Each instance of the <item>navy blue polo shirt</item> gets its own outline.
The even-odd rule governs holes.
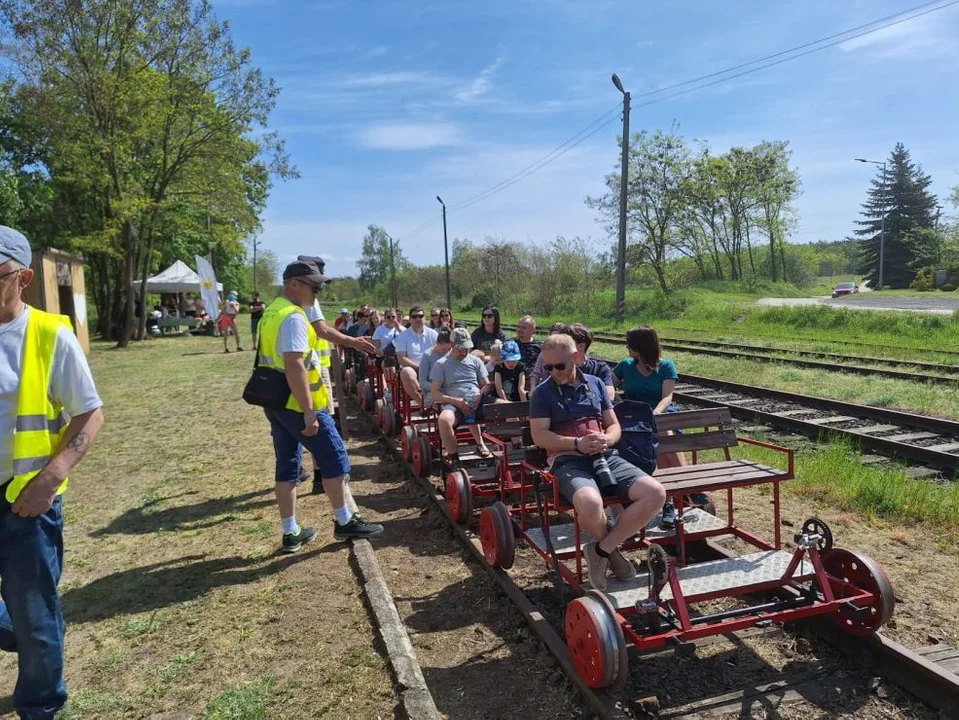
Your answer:
[[[614,386],[613,372],[608,364],[604,361],[592,358],[588,358],[579,368],[585,375],[593,375],[597,377],[607,386]]]
[[[598,377],[578,371],[575,383],[558,385],[549,377],[534,390],[530,401],[529,418],[548,418],[551,422],[551,427],[574,422],[581,419],[594,418],[601,420],[604,411],[612,408],[603,380]]]

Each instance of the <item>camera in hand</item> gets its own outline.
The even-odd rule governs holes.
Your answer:
[[[592,465],[595,475],[595,479],[597,486],[601,489],[616,484],[606,459],[602,453],[591,455]]]

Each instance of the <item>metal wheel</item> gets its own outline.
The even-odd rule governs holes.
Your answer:
[[[374,388],[370,380],[365,380],[363,384],[363,408],[368,412],[374,409],[375,401],[376,400]]]
[[[430,474],[432,461],[431,450],[427,436],[418,436],[413,446],[413,456],[412,458],[414,471],[418,477],[428,477]]]
[[[827,553],[833,549],[833,536],[829,527],[824,521],[816,517],[810,517],[803,523],[801,533],[814,533],[820,535],[821,539],[817,544],[817,548],[821,554]]]
[[[515,542],[512,523],[508,509],[500,500],[491,506],[484,508],[480,517],[480,538],[485,558],[490,567],[507,569],[513,566],[515,555]]]
[[[445,483],[445,496],[449,513],[455,523],[468,524],[472,514],[472,489],[466,471],[456,470],[448,474]]]
[[[824,568],[828,574],[860,589],[872,593],[872,601],[868,608],[868,612],[857,612],[842,606],[831,618],[847,633],[858,636],[866,636],[874,633],[891,618],[895,607],[895,596],[891,582],[881,566],[866,555],[839,548],[835,548],[822,557]]]
[[[386,405],[384,416],[385,421],[384,426],[384,432],[389,437],[394,437],[397,433],[398,428],[397,415],[394,408],[390,405]]]
[[[404,460],[409,463],[412,462],[413,454],[413,448],[417,438],[416,432],[412,426],[407,425],[402,428],[401,435],[401,454]]]
[[[609,602],[601,592],[591,589],[587,594],[570,602],[566,609],[565,628],[567,643],[573,664],[579,676],[589,687],[598,688],[613,686],[622,687],[628,673],[625,638],[616,614]]]
[[[385,431],[385,418],[384,416],[386,405],[384,400],[381,398],[374,401],[374,421],[377,427],[379,427]]]

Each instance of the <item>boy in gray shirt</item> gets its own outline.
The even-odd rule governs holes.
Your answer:
[[[470,353],[474,345],[466,328],[454,328],[450,334],[451,349],[449,354],[435,362],[430,372],[431,390],[431,402],[442,406],[438,421],[443,449],[453,470],[459,467],[455,429],[457,425],[470,421],[470,431],[477,444],[477,451],[483,458],[492,455],[484,442],[477,422],[482,419],[482,390],[489,383],[487,371],[482,360]]]

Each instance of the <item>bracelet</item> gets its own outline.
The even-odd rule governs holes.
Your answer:
[[[583,454],[582,453],[579,448],[578,443],[579,437],[574,437],[574,447],[575,451],[579,454]]]

